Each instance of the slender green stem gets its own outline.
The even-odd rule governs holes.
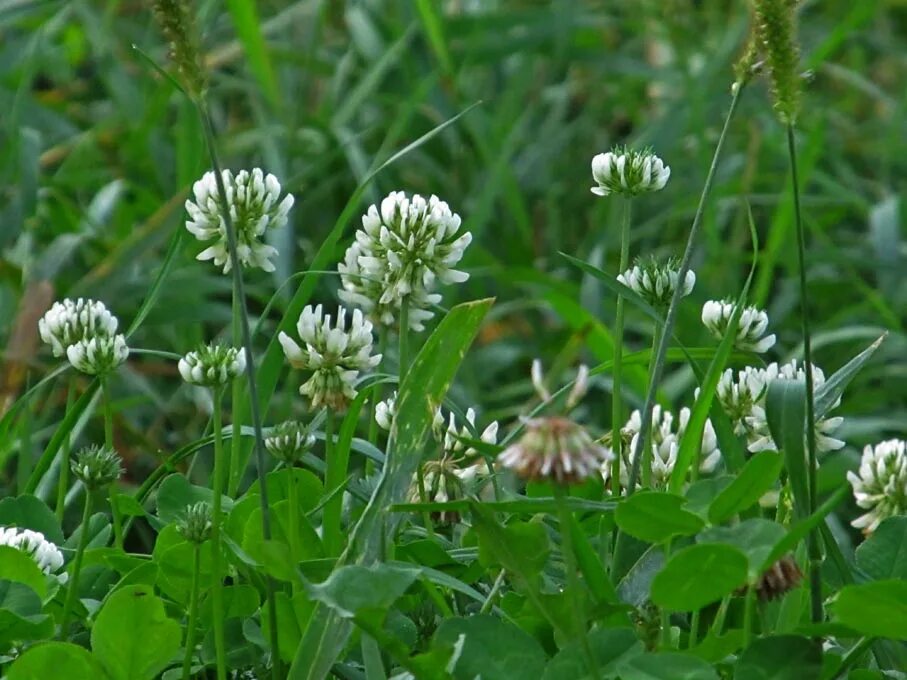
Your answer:
[[[409,299],[404,297],[400,310],[399,331],[399,349],[398,353],[399,365],[399,380],[398,384],[402,387],[404,378],[408,370],[409,356]]]
[[[652,415],[657,389],[660,383],[666,360],[668,341],[672,335],[683,293],[683,286],[678,285],[675,289],[667,312],[663,330],[656,354],[654,369],[650,374],[645,401],[641,416],[641,435],[637,440],[636,450],[632,458],[633,463],[629,477],[628,496],[634,492],[641,468],[642,458],[639,454],[646,438],[651,429]],[[677,281],[684,281],[690,268],[690,263],[701,225],[706,203],[710,194],[729,127],[744,87],[734,88],[732,100],[718,141],[694,218],[679,268]]]
[[[105,375],[100,377],[103,405],[105,441],[105,447],[114,450],[113,439],[113,415],[109,383],[109,376]],[[116,481],[109,488],[109,497],[115,546],[122,551],[124,544],[122,522],[117,501]]]
[[[73,569],[61,617],[60,638],[65,640],[71,611],[77,598],[79,582],[84,554],[89,538],[89,525],[92,511],[93,499],[92,491],[85,487],[85,501],[80,529],[81,532],[73,564]]]
[[[492,609],[494,600],[496,596],[503,584],[506,573],[505,569],[501,569],[498,574],[480,610],[479,614],[487,614]]]
[[[231,441],[231,451],[225,474],[227,481],[228,496],[235,496],[241,480],[240,460],[242,452],[242,436],[232,436]],[[231,423],[235,433],[240,433],[242,424],[242,410],[243,382],[236,380],[232,386],[231,409]],[[235,347],[239,347],[242,343],[242,338],[239,320],[241,316],[240,301],[234,292],[232,303],[232,342]]]
[[[583,595],[577,571],[577,562],[573,546],[572,531],[572,515],[566,501],[564,487],[554,483],[554,496],[556,501],[561,539],[561,551],[563,557],[567,589],[567,595],[574,618],[575,624],[575,632],[579,638],[589,671],[593,678],[600,678],[601,674],[589,641],[587,630],[587,619]]]
[[[295,468],[291,465],[287,467],[288,477],[288,487],[287,498],[288,506],[287,523],[288,543],[292,560],[295,566],[301,561],[301,550],[299,542],[298,517],[299,506],[298,495],[298,490],[296,481]],[[294,582],[294,589],[297,587]]]
[[[652,488],[652,462],[653,453],[651,443],[651,430],[643,435],[648,439],[644,443],[642,454],[643,455],[641,476],[644,488]],[[653,329],[653,336],[652,345],[648,369],[650,376],[654,369],[654,365],[657,354],[657,349],[661,341],[661,324],[655,322]]]
[[[753,624],[755,613],[756,588],[748,585],[744,598],[743,644],[744,648],[748,647],[752,641],[753,635]]]
[[[790,163],[798,259],[801,317],[804,352],[804,367],[806,383],[806,439],[808,463],[808,515],[813,515],[818,505],[817,488],[818,465],[817,460],[815,426],[814,381],[809,317],[810,313],[806,272],[805,237],[801,214],[795,140],[793,126],[789,124],[787,128],[787,138]],[[823,609],[821,575],[822,553],[820,543],[819,528],[815,527],[808,535],[807,548],[809,556],[809,582],[811,618],[814,623],[820,623],[824,619]]]
[[[661,647],[666,649],[671,647],[671,637],[670,612],[663,607],[660,612]],[[669,559],[671,554],[671,540],[670,538],[665,542],[664,549],[664,558],[666,564]]]
[[[211,538],[212,550],[212,596],[215,652],[218,680],[225,680],[227,671],[224,620],[223,579],[222,575],[223,563],[223,555],[221,534],[222,518],[222,499],[224,487],[224,458],[222,428],[222,408],[223,388],[216,388],[214,395],[213,421],[214,437],[214,444],[212,522]]]
[[[328,408],[325,423],[325,458],[326,466],[325,481],[326,493],[332,496],[324,508],[323,515],[325,552],[330,556],[336,556],[340,554],[343,541],[342,537],[341,528],[343,492],[334,493],[344,484],[346,478],[349,460],[349,448],[337,446],[335,440],[335,414]]]
[[[200,569],[200,545],[195,544],[193,554],[193,562],[192,583],[190,597],[190,603],[185,643],[185,651],[182,669],[182,680],[189,680],[190,676],[192,659],[195,649],[195,634],[198,610]]]
[[[873,637],[861,637],[858,641],[844,656],[838,670],[831,680],[837,680],[837,678],[845,677],[849,669],[858,662],[863,655],[871,647],[875,640]]]
[[[271,540],[270,506],[267,491],[263,429],[257,388],[255,363],[241,267],[237,251],[236,233],[226,195],[220,163],[218,157],[213,123],[204,100],[195,100],[204,131],[218,193],[221,214],[224,221],[226,238],[233,276],[234,297],[238,300],[242,345],[245,351],[248,395],[255,439],[255,452],[260,501],[263,540]],[[272,679],[277,680],[281,677],[281,667],[278,650],[279,630],[278,626],[274,580],[268,575],[266,582],[269,621],[270,643],[273,661],[272,666]],[[240,470],[235,470],[234,475],[240,476]]]
[[[62,525],[65,513],[65,501],[69,486],[70,472],[70,460],[72,448],[72,437],[71,434],[65,437],[61,446],[57,496],[55,509],[55,513],[58,523]],[[75,378],[70,378],[67,388],[66,409],[66,416],[70,413],[75,401]]]
[[[623,449],[621,435],[621,430],[623,423],[622,384],[622,376],[623,370],[622,360],[624,341],[624,319],[625,301],[622,295],[618,295],[616,303],[616,310],[614,336],[614,348],[612,374],[613,378],[612,397],[612,433],[611,448],[615,455],[611,465],[611,494],[616,497],[620,495],[620,471]],[[625,272],[629,266],[629,247],[632,204],[632,199],[628,197],[623,200],[620,249],[619,274]]]
[[[424,478],[424,472],[422,464],[420,463],[417,468],[416,477],[417,488],[419,496],[419,502],[425,504],[428,500]],[[430,511],[422,510],[423,523],[429,536],[434,536],[434,529]]]
[[[698,632],[701,610],[696,609],[692,614],[690,622],[690,629],[688,641],[688,648],[691,649],[695,647],[698,643]]]

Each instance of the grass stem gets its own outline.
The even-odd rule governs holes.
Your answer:
[[[214,632],[215,654],[218,680],[226,680],[226,647],[224,625],[223,572],[223,555],[221,535],[222,517],[222,499],[224,487],[224,471],[225,466],[223,446],[222,401],[224,388],[216,388],[214,396],[213,421],[214,443],[212,522],[211,536],[212,548],[212,597]]]

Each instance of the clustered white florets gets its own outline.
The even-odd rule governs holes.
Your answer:
[[[346,303],[361,308],[374,320],[385,325],[391,325],[398,318],[402,305],[406,305],[410,330],[423,331],[425,321],[434,315],[430,308],[441,301],[441,296],[433,291],[436,282],[447,284],[464,282],[469,275],[454,268],[472,239],[470,232],[460,232],[461,218],[434,194],[428,200],[417,194],[409,198],[402,190],[389,194],[378,206],[372,205],[362,219],[362,226],[338,267],[343,287],[339,294]]]
[[[234,175],[230,170],[222,170],[226,202],[236,238],[237,257],[243,267],[260,268],[268,272],[276,269],[270,259],[277,254],[276,249],[262,242],[265,231],[285,226],[294,201],[292,193],[280,199],[281,185],[274,175],[256,168],[251,171],[243,170]],[[232,266],[229,255],[226,228],[220,204],[215,173],[210,171],[193,184],[194,200],[187,200],[185,206],[190,218],[186,223],[186,229],[200,241],[215,241],[197,256],[197,260],[211,260],[227,274]]]
[[[360,371],[372,368],[380,362],[382,355],[372,355],[373,336],[371,322],[367,321],[360,310],[355,309],[347,329],[347,310],[339,306],[335,324],[330,314],[324,315],[322,305],[313,308],[310,304],[302,312],[297,323],[297,331],[304,346],[298,344],[284,332],[279,333],[279,340],[291,365],[314,373],[300,388],[300,394],[309,398],[313,409],[325,405],[335,410],[343,410],[356,395],[354,386]]]
[[[805,372],[802,366],[798,366],[797,361],[793,359],[790,363],[781,365],[773,363],[763,369],[759,378],[765,386],[761,398],[754,403],[749,414],[745,416],[745,427],[748,439],[748,449],[753,452],[768,450],[779,450],[770,433],[765,407],[765,397],[769,385],[776,380],[805,380]],[[816,446],[818,454],[840,449],[844,446],[844,442],[832,436],[843,423],[843,417],[818,418],[815,424]],[[824,373],[819,367],[812,365],[814,388],[818,389],[825,381]],[[830,408],[835,408],[841,403],[839,398]]]
[[[750,306],[744,308],[739,319],[734,346],[741,350],[759,353],[764,353],[775,344],[776,338],[775,334],[765,335],[769,320],[765,312],[755,307]],[[703,305],[701,318],[703,323],[713,336],[720,340],[726,335],[735,304],[727,300],[720,301],[710,300]]]
[[[903,440],[891,439],[875,445],[866,446],[863,452],[861,462],[857,473],[849,471],[846,476],[853,489],[856,504],[867,512],[851,522],[852,526],[861,529],[868,534],[876,530],[883,520],[891,516],[907,514],[907,444]]]
[[[670,177],[670,167],[666,166],[661,159],[649,150],[635,151],[624,148],[617,148],[609,152],[596,155],[592,160],[592,176],[597,185],[590,190],[601,197],[614,193],[629,196],[663,189]]]
[[[679,265],[675,260],[671,259],[664,263],[659,263],[656,259],[639,260],[631,269],[618,275],[617,280],[633,290],[652,306],[658,308],[665,308],[670,304],[679,280]],[[681,290],[681,296],[685,297],[691,293],[695,285],[696,275],[692,270],[688,270],[685,276]]]
[[[15,527],[0,527],[0,545],[11,547],[29,555],[35,562],[40,570],[46,575],[53,576],[62,584],[67,581],[68,576],[65,572],[59,573],[64,563],[64,559],[62,553],[56,545],[45,539],[42,533],[26,529],[19,529]]]
[[[673,413],[655,404],[652,415],[651,454],[651,478],[654,487],[664,487],[669,480],[677,460],[680,444],[686,431],[691,414],[690,408],[682,408],[676,421]],[[721,458],[721,452],[718,446],[717,437],[711,421],[707,419],[703,432],[700,450],[700,460],[699,471],[707,475],[715,470]],[[629,483],[629,468],[633,463],[641,428],[641,412],[635,409],[621,431],[622,437],[630,443],[626,448],[629,453],[627,466],[621,466],[621,486],[626,487]],[[602,473],[606,480],[610,473],[609,466],[602,466]],[[640,448],[640,454],[644,453]]]
[[[202,346],[198,350],[190,352],[180,359],[178,365],[179,372],[184,381],[190,384],[211,387],[226,385],[232,380],[240,376],[246,370],[246,358],[244,348],[237,348],[213,344]]]
[[[265,447],[276,458],[288,465],[292,465],[299,461],[315,444],[315,437],[308,428],[295,421],[286,421],[274,427],[264,441]]]
[[[69,298],[55,303],[38,323],[39,333],[43,341],[50,346],[55,357],[66,356],[71,365],[78,370],[91,375],[105,374],[123,363],[128,357],[129,351],[124,335],[116,333],[119,321],[107,309],[102,302],[80,298],[74,301]]]

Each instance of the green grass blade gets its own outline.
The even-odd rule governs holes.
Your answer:
[[[794,499],[796,515],[799,519],[809,515],[808,471],[804,439],[806,423],[806,391],[805,380],[775,380],[769,386],[766,398],[766,415],[772,437],[783,453]]]
[[[888,335],[885,333],[831,376],[816,390],[815,401],[815,418],[820,419],[832,409],[850,382],[871,358]]]
[[[234,27],[248,59],[250,67],[264,94],[272,106],[280,109],[281,101],[280,92],[264,38],[262,33],[255,0],[228,0],[227,5],[233,20]]]

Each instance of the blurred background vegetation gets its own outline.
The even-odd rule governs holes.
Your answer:
[[[444,289],[444,304],[494,294],[498,304],[459,376],[454,399],[463,406],[479,405],[481,419],[514,417],[530,397],[528,363],[537,355],[560,367],[610,359],[611,294],[562,260],[560,250],[616,271],[618,204],[591,194],[590,158],[616,144],[649,145],[673,168],[667,190],[635,201],[632,254],[680,255],[730,97],[732,67],[749,27],[746,0],[349,0],[200,0],[195,4],[211,79],[210,97],[227,167],[259,166],[278,175],[297,200],[288,228],[274,234],[278,271],[249,275],[252,312],[257,314],[289,276],[306,268],[358,184],[376,164],[477,101],[481,105],[380,173],[353,214],[395,189],[442,196],[476,236],[462,264],[473,276],[465,286]],[[186,192],[208,166],[201,131],[190,104],[141,55],[165,64],[166,49],[144,0],[6,0],[0,3],[0,375],[0,412],[55,365],[38,343],[36,321],[55,298],[99,297],[129,326],[176,237],[177,256],[158,302],[130,345],[183,353],[230,325],[229,279],[193,258],[202,248],[183,229]],[[829,374],[885,330],[892,331],[878,357],[847,391],[841,409],[850,446],[825,471],[825,488],[843,483],[843,466],[853,465],[860,445],[907,431],[907,288],[900,200],[907,168],[907,4],[903,0],[805,1],[801,8],[802,57],[808,83],[799,136],[817,361]],[[747,90],[732,128],[694,262],[698,286],[682,310],[677,336],[688,346],[713,346],[698,320],[702,301],[737,295],[751,258],[743,199],[754,207],[761,255],[752,302],[767,308],[779,341],[768,360],[798,356],[799,313],[785,139],[760,81]],[[116,383],[117,446],[128,460],[132,479],[141,479],[160,457],[201,432],[209,416],[200,395],[179,383],[173,361],[137,354]],[[60,418],[66,390],[60,381],[45,389],[0,447],[7,485],[39,454]],[[608,374],[595,383],[583,415],[599,433],[608,428]],[[663,395],[674,404],[692,399],[693,371],[673,365]],[[630,350],[648,347],[650,330],[645,318],[631,311]],[[258,342],[266,342],[295,284],[288,283],[268,313]],[[298,408],[288,383],[270,407],[269,423]],[[315,299],[335,304],[337,277],[321,278]],[[630,404],[638,403],[645,379],[641,368],[630,376]],[[339,260],[359,219],[353,218],[332,260]],[[86,441],[99,436],[100,422],[83,422]]]

